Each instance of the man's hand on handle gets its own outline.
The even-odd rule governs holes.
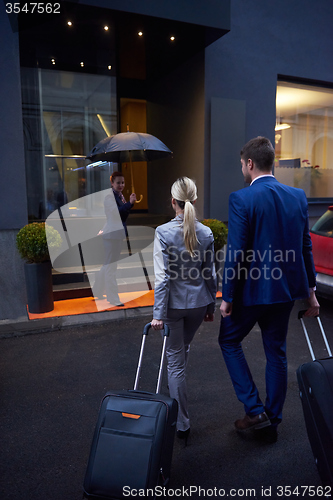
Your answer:
[[[311,290],[308,300],[309,307],[304,315],[304,316],[311,317],[315,317],[319,315],[319,312],[320,306],[315,294],[315,290]]]

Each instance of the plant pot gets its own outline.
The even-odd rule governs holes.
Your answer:
[[[25,263],[24,267],[28,302],[28,308],[30,313],[43,313],[51,311],[55,308],[54,307],[52,281],[52,268],[50,260],[39,263]]]

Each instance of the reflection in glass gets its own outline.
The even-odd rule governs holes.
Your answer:
[[[115,168],[112,163],[105,163],[90,167],[90,162],[85,160],[85,156],[95,144],[107,136],[117,133],[117,118],[115,77],[107,75],[98,75],[32,68],[21,68],[22,84],[23,117],[27,174],[29,215],[29,219],[44,219],[57,208],[74,200],[109,187],[109,176]],[[71,212],[74,217],[85,216],[85,212],[78,207]]]
[[[91,289],[94,289],[96,278],[104,261],[103,239],[99,233],[106,221],[105,216],[104,203],[105,197],[110,194],[110,188],[72,201],[58,210],[53,211],[46,220],[47,224],[57,230],[63,239],[61,247],[49,247],[50,258],[55,271],[59,273],[86,273]],[[127,238],[124,229],[114,197],[111,197],[111,216],[108,220],[110,239],[117,243],[118,250],[115,261],[109,261],[112,268],[113,278],[111,291],[116,295],[124,290],[133,292],[120,297],[123,303],[143,295],[150,291],[154,282],[153,255],[154,228],[141,226],[128,226]],[[98,311],[108,309],[110,304],[102,294],[94,299]],[[83,210],[85,217],[71,217],[70,211],[74,210]]]

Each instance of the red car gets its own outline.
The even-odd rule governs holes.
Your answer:
[[[317,289],[318,295],[333,298],[333,205],[328,208],[328,209],[318,220],[310,230],[313,248],[313,252],[314,262],[317,273]]]

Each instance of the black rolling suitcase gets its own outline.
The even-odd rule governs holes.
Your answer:
[[[319,474],[323,484],[333,486],[333,357],[323,328],[319,317],[317,317],[318,322],[326,347],[329,357],[322,359],[316,359],[311,344],[304,322],[303,317],[305,311],[300,311],[298,316],[301,321],[306,338],[313,361],[301,365],[297,370],[297,376],[305,421],[308,436],[315,459]]]
[[[170,473],[172,455],[178,408],[176,400],[160,394],[165,353],[166,340],[170,329],[165,325],[163,345],[159,370],[156,393],[143,392],[138,390],[142,360],[146,338],[150,327],[150,322],[144,329],[140,353],[134,386],[134,390],[110,391],[103,397],[93,439],[83,487],[85,496],[89,498],[112,499],[120,499],[149,492],[150,499],[156,497],[150,492],[161,491],[168,484]]]

